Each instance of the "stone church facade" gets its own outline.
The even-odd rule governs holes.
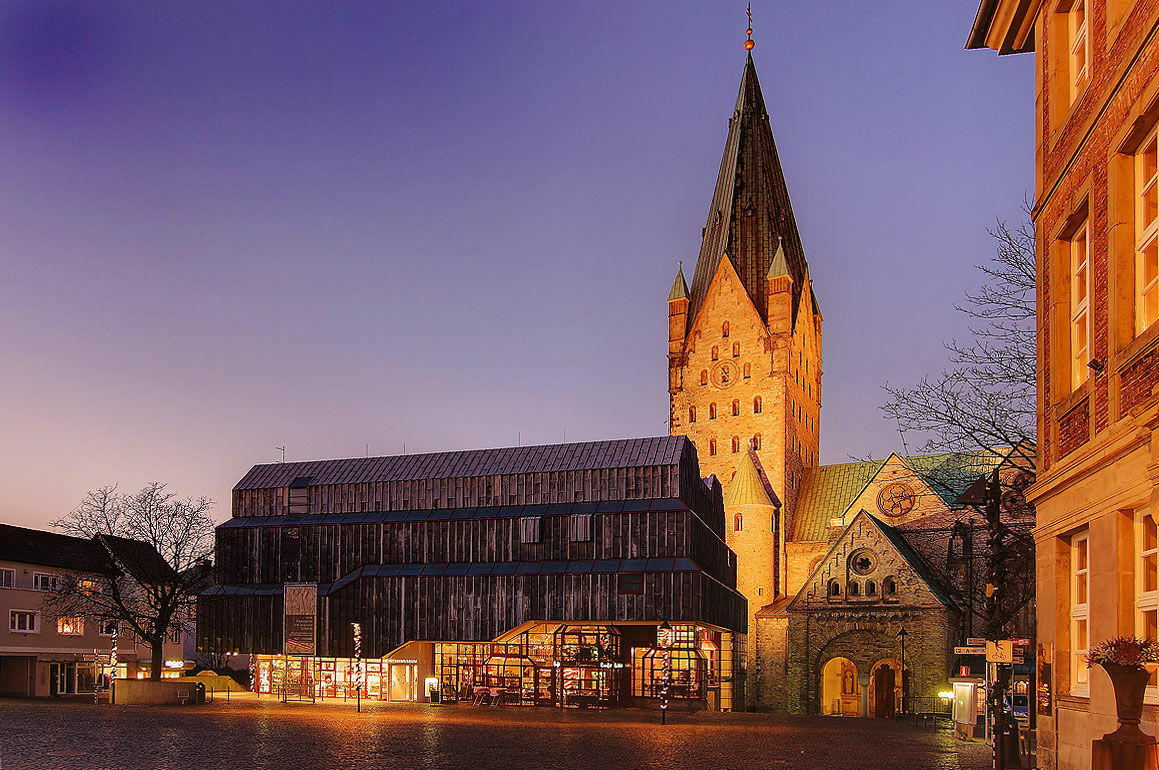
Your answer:
[[[822,376],[822,319],[751,53],[747,56],[691,284],[680,267],[669,293],[669,390],[671,434],[688,436],[696,446],[703,475],[716,477],[725,487],[726,544],[738,555],[737,589],[748,599],[747,707],[760,710],[886,716],[902,706],[902,695],[931,702],[960,662],[952,650],[980,628],[979,579],[985,574],[981,521],[959,501],[966,488],[1001,459],[993,453],[912,457],[824,466],[818,464]],[[1033,516],[1024,505],[1012,507],[1007,516],[1014,527],[1032,527]],[[1033,627],[1033,600],[1017,626],[1028,633]],[[905,629],[904,667],[899,634]]]

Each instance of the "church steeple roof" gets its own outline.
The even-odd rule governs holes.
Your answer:
[[[775,503],[767,490],[754,460],[754,453],[750,451],[745,453],[738,463],[735,475],[729,485],[723,501],[725,506],[742,505],[752,505],[779,506],[779,501]]]
[[[676,276],[672,287],[668,296],[668,301],[689,298],[689,291],[682,269],[682,262]]]
[[[731,118],[723,156],[710,208],[690,294],[690,318],[695,318],[723,256],[727,253],[760,316],[767,322],[767,277],[777,252],[780,238],[787,274],[793,279],[792,298],[792,316],[795,320],[805,282],[806,262],[751,52],[746,58],[734,112]]]
[[[769,269],[766,278],[770,279],[784,275],[791,277],[784,251],[783,243],[782,239],[778,238],[778,245]]]

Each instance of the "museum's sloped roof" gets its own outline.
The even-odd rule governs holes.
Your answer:
[[[688,439],[682,436],[657,437],[457,451],[377,457],[322,460],[255,465],[235,486],[236,490],[288,487],[296,480],[305,478],[308,485],[349,484],[430,479],[457,478],[532,473],[678,465],[683,453],[691,449]]]

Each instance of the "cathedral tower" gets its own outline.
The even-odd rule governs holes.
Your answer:
[[[738,553],[738,586],[744,586],[751,615],[784,592],[782,533],[791,519],[804,468],[817,465],[821,384],[821,319],[751,52],[746,61],[690,289],[681,266],[669,295],[669,380],[671,433],[690,437],[696,446],[703,474],[716,474],[725,488],[726,498],[754,504],[753,480],[759,477],[781,509],[779,514],[769,507],[758,524],[742,515],[728,515],[728,544]],[[746,486],[743,494],[732,494],[734,479]],[[768,536],[756,538],[743,530],[758,528]]]

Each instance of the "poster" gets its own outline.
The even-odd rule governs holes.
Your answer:
[[[284,587],[284,651],[286,655],[301,655],[312,656],[316,654],[317,583],[286,583]]]

